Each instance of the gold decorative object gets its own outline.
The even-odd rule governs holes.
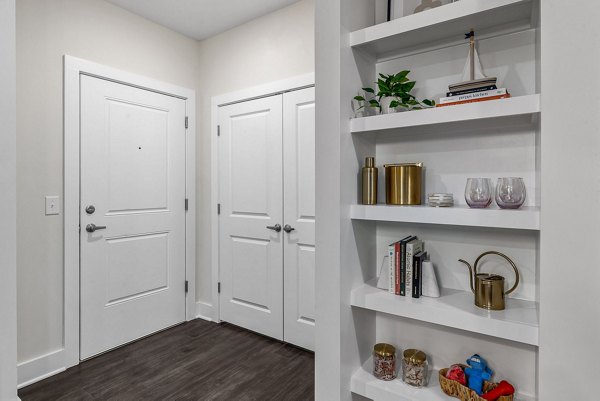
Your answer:
[[[481,308],[492,310],[505,310],[505,296],[513,292],[517,287],[520,280],[520,276],[517,268],[515,264],[508,256],[496,251],[488,251],[481,254],[476,260],[473,267],[463,259],[459,259],[459,262],[466,264],[469,270],[470,285],[471,289],[475,296],[475,305]],[[505,292],[504,289],[505,278],[499,275],[487,273],[477,273],[477,265],[481,258],[487,255],[497,255],[507,260],[514,270],[516,277],[515,283],[511,289]],[[473,277],[475,281],[475,286],[473,283]]]
[[[375,161],[374,157],[367,157],[365,161],[365,165],[362,169],[362,204],[367,205],[373,205],[377,204],[378,169],[375,166]]]
[[[468,387],[463,385],[457,381],[446,378],[446,374],[449,368],[444,368],[439,371],[439,381],[441,389],[446,395],[457,398],[463,401],[487,401],[481,397],[473,390]],[[483,388],[484,393],[491,391],[498,385],[494,382],[484,381]],[[500,396],[497,401],[514,401],[514,394],[509,396]],[[465,369],[466,365],[460,365]]]
[[[400,164],[388,164],[384,165],[385,170],[386,190],[386,203],[390,205],[421,205],[422,181],[422,163],[404,163]]]

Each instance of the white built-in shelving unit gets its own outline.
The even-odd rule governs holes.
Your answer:
[[[324,243],[317,256],[317,301],[329,323],[317,330],[317,356],[320,346],[334,347],[334,338],[339,342],[339,355],[317,361],[317,400],[449,400],[440,390],[435,371],[461,361],[476,352],[489,359],[498,380],[506,379],[517,385],[517,400],[537,399],[537,363],[539,340],[539,242],[541,226],[540,165],[541,113],[539,0],[463,0],[387,22],[375,23],[375,2],[363,0],[335,0],[334,4],[322,2],[317,18],[324,46],[340,45],[339,55],[321,53],[317,70],[317,104],[317,190],[328,196],[318,196],[317,246]],[[394,73],[407,68],[416,82],[416,97],[439,99],[449,84],[459,81],[469,48],[463,34],[474,28],[478,39],[478,51],[486,74],[498,77],[498,85],[509,90],[512,98],[455,106],[354,118],[349,100],[366,86],[373,86],[379,73]],[[392,295],[376,287],[375,281],[389,244],[409,234],[419,235],[434,264],[442,290],[442,297],[414,299]],[[519,289],[509,297],[505,311],[487,311],[474,306],[467,270],[457,259],[473,260],[486,250],[497,250],[511,256],[522,274]],[[424,192],[453,192],[456,206],[447,208],[387,206],[385,202],[383,163],[424,162]],[[378,342],[390,342],[400,349],[419,348],[428,353],[433,370],[428,388],[415,390],[399,381],[383,382],[372,377],[371,347]],[[469,209],[464,202],[464,188],[467,177],[497,177],[520,176],[526,181],[528,197],[523,209],[504,211],[493,205],[487,209]],[[366,156],[375,156],[379,168],[379,205],[369,206],[359,204],[360,169]],[[514,281],[510,267],[490,257],[480,267],[506,276],[510,286]],[[319,376],[327,375],[327,385]]]

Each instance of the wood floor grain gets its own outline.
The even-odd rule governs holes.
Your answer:
[[[150,401],[154,400],[209,401],[307,401],[314,400],[314,354],[227,324],[218,325],[201,320],[195,320],[154,335],[84,362],[62,373],[22,389],[18,392],[22,401]]]

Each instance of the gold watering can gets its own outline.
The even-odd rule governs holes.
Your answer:
[[[519,273],[515,264],[508,256],[496,251],[488,251],[483,253],[476,259],[473,267],[463,259],[458,260],[467,265],[470,275],[470,286],[475,296],[475,305],[481,308],[492,310],[505,310],[505,296],[513,292],[518,286],[520,278]],[[505,278],[499,275],[487,273],[477,273],[477,266],[480,259],[487,255],[497,255],[507,260],[514,269],[516,276],[516,282],[512,288],[505,292],[504,289]],[[473,283],[473,276],[475,281],[475,287]]]

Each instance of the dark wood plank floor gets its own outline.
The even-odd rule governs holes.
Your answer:
[[[314,401],[314,354],[227,324],[218,325],[200,320],[195,320],[157,334],[82,363],[60,374],[19,390],[21,401],[79,401],[110,400],[119,401],[142,400],[164,400],[291,401]]]

